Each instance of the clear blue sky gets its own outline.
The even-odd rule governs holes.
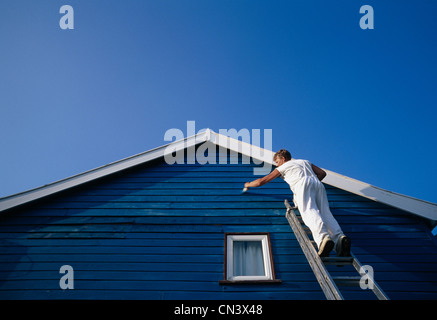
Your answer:
[[[345,1],[165,0],[90,1],[86,0],[40,1],[2,0],[0,4],[0,116],[1,122],[0,197],[28,190],[165,144],[164,133],[171,128],[185,129],[187,120],[195,120],[197,128],[226,129],[273,129],[273,149],[288,148],[294,157],[308,159],[319,166],[389,190],[437,203],[436,181],[437,139],[436,112],[437,100],[437,1],[426,0],[412,1]],[[359,27],[360,7],[367,4],[374,8],[374,30],[363,30]],[[67,3],[74,8],[74,30],[61,30],[59,8]]]

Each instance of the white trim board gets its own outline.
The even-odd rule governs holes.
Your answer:
[[[197,144],[208,141],[216,145],[266,163],[270,165],[275,165],[273,158],[274,152],[270,150],[264,149],[233,138],[222,135],[211,130],[207,130],[186,138],[109,164],[53,183],[21,193],[13,195],[0,199],[0,212],[80,185],[141,164],[157,159],[171,153],[194,146]],[[353,179],[331,171],[323,169],[328,173],[323,182],[327,184],[364,197],[376,201],[395,207],[436,222],[437,220],[437,204],[414,198],[379,188],[358,180]]]
[[[80,185],[121,171],[159,158],[165,155],[166,148],[170,145],[172,145],[172,149],[176,150],[191,147],[205,140],[205,133],[200,133],[200,134],[166,145],[117,161],[104,166],[99,167],[74,176],[51,183],[31,190],[6,197],[0,199],[0,212],[7,210],[14,207],[57,193]]]
[[[437,204],[404,195],[373,186],[364,182],[344,176],[334,172],[324,169],[328,175],[324,178],[323,182],[327,184],[375,201],[383,203],[403,210],[428,219],[430,220],[437,221]]]

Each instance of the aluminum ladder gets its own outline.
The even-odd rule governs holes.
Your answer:
[[[345,300],[338,287],[341,286],[359,286],[360,284],[361,277],[332,277],[326,267],[326,265],[338,265],[336,266],[352,265],[359,274],[361,275],[362,266],[352,252],[350,257],[320,257],[317,252],[315,243],[309,239],[307,232],[304,229],[296,214],[298,207],[292,207],[286,199],[284,202],[287,209],[286,213],[286,217],[317,279],[325,295],[326,299],[331,300]],[[389,300],[388,296],[383,291],[374,280],[372,277],[367,277],[367,285],[379,300]]]

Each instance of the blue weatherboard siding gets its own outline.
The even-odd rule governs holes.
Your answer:
[[[288,185],[280,179],[242,195],[241,190],[244,182],[253,180],[253,165],[167,165],[162,159],[111,176],[7,212],[0,219],[0,299],[325,299],[323,294],[285,218],[284,198],[293,199]],[[368,264],[374,268],[376,280],[392,299],[437,299],[437,248],[435,240],[422,219],[332,187],[327,187],[331,208],[344,230],[353,239],[353,250],[362,264]],[[224,236],[225,232],[270,232],[276,278],[282,280],[282,284],[219,285],[219,280],[223,280]],[[74,290],[62,290],[59,286],[61,265],[71,265],[74,270]],[[373,298],[361,290],[349,289],[344,294],[347,299]]]

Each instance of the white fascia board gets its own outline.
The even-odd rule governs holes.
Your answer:
[[[422,200],[404,195],[379,188],[355,179],[350,178],[340,174],[324,169],[328,175],[324,178],[323,182],[330,185],[344,190],[364,197],[369,199],[389,205],[431,220],[437,221],[437,205],[433,203]]]
[[[272,166],[276,165],[273,160],[274,152],[215,132],[209,129],[205,131],[197,134],[139,154],[109,164],[44,186],[21,193],[0,199],[0,212],[56,193],[132,167],[196,145],[203,142],[209,141],[219,146],[252,158],[260,163],[264,163]],[[398,208],[431,220],[437,221],[437,204],[432,203],[382,189],[328,170],[323,169],[328,173],[323,182],[327,184],[364,197],[376,201]],[[267,174],[266,170],[272,169],[265,166],[262,168],[254,168],[260,170],[254,174]]]
[[[276,165],[273,160],[274,152],[248,143],[243,141],[238,140],[221,134],[210,131],[209,141],[219,146],[244,155],[244,156],[253,158],[255,163],[258,164],[264,163],[264,167],[254,168],[254,174],[257,175],[267,174],[271,171],[271,167]],[[265,164],[270,165],[266,168]]]
[[[207,132],[203,132],[198,134],[139,154],[87,171],[77,175],[24,192],[13,195],[0,199],[0,212],[53,194],[57,193],[106,176],[156,159],[171,153],[191,147],[199,143],[206,141]]]
[[[431,220],[437,221],[437,204],[418,199],[379,188],[355,179],[324,169],[328,174],[323,180],[324,183],[375,201],[383,203]],[[240,153],[271,165],[276,165],[273,160],[274,152],[217,133],[211,132],[210,141],[220,146]]]

